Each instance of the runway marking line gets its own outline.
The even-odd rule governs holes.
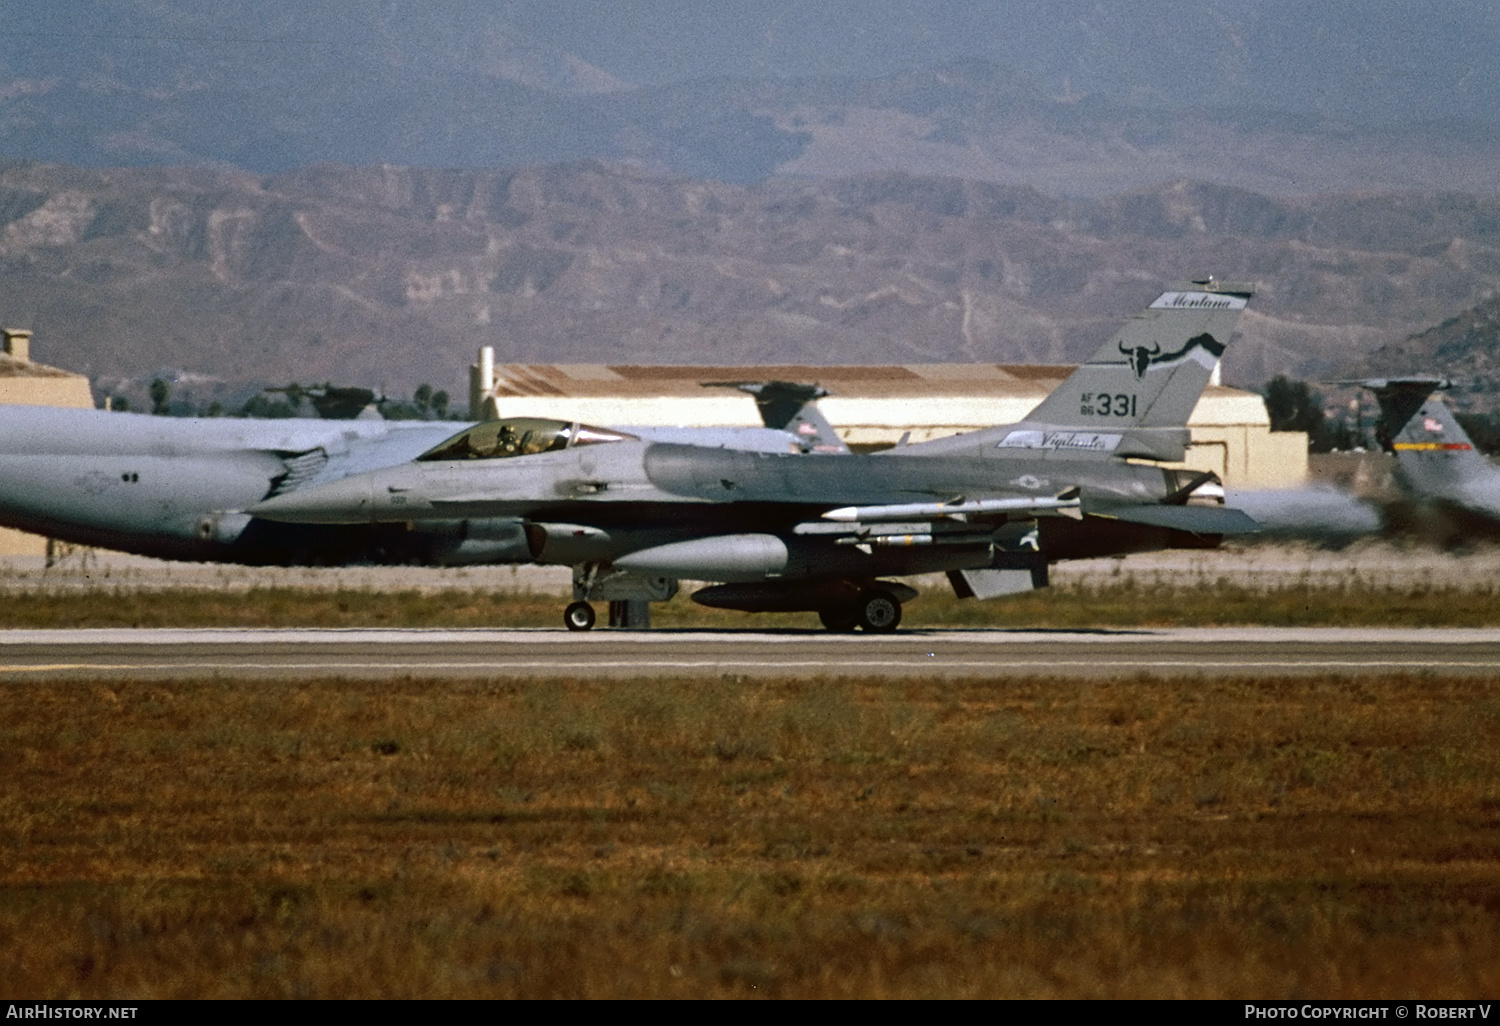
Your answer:
[[[37,672],[53,672],[75,670],[123,670],[157,668],[130,664],[42,664],[34,666],[0,666],[0,673]]]
[[[704,660],[700,661],[589,661],[465,662],[445,663],[386,661],[378,662],[294,663],[265,664],[240,662],[141,664],[49,664],[0,666],[0,673],[36,673],[76,671],[206,671],[210,670],[335,672],[342,670],[480,670],[491,671],[547,669],[564,670],[638,669],[645,670],[757,669],[766,671],[820,668],[836,674],[848,669],[985,669],[1001,672],[1022,669],[1099,669],[1099,664],[1091,660],[984,661],[888,660],[841,662],[835,667],[821,660],[769,661]],[[1229,668],[1260,669],[1397,669],[1484,668],[1500,670],[1500,660],[1381,660],[1359,661],[1337,660],[1288,661],[1214,660],[1112,660],[1106,670],[1113,671],[1136,669],[1206,669]]]

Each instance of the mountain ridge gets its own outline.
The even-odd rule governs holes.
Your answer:
[[[0,160],[0,320],[37,331],[37,358],[110,383],[167,372],[243,381],[334,380],[399,390],[423,381],[460,393],[476,347],[488,343],[508,362],[758,363],[1071,362],[1082,358],[1164,285],[1205,274],[1263,283],[1226,362],[1226,380],[1253,385],[1279,372],[1306,378],[1338,373],[1380,348],[1447,320],[1500,291],[1500,200],[1448,192],[1289,198],[1183,182],[1094,200],[1060,198],[1029,187],[898,173],[740,185],[655,175],[596,162],[483,172],[319,165],[276,176],[226,169],[89,169]]]

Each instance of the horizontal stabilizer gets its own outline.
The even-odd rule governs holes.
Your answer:
[[[1240,510],[1216,506],[1190,506],[1142,505],[1104,508],[1088,511],[1094,514],[1141,525],[1161,527],[1198,534],[1242,534],[1259,532],[1261,525]]]

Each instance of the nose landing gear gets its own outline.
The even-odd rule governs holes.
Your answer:
[[[573,601],[564,611],[564,625],[571,631],[589,631],[595,626],[596,614],[589,600],[607,602],[609,611],[608,627],[632,630],[645,630],[650,628],[650,603],[669,601],[678,590],[678,581],[668,577],[613,570],[605,563],[583,563],[575,566],[573,576]]]

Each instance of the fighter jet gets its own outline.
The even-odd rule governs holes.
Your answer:
[[[306,393],[344,403],[359,419],[277,419],[164,418],[134,414],[15,405],[0,405],[0,524],[74,543],[169,559],[263,565],[415,564],[458,565],[528,562],[532,559],[522,522],[514,517],[434,519],[408,524],[304,525],[261,520],[243,511],[265,499],[406,463],[474,423],[381,420],[373,411],[374,392],[329,387]],[[811,386],[774,382],[740,384],[781,400],[774,412],[787,418],[774,426],[698,428],[624,427],[632,435],[666,443],[792,454],[812,451],[818,441],[791,429],[817,413]]]
[[[886,578],[946,571],[960,596],[988,597],[1043,585],[1054,561],[1171,548],[1216,546],[1224,535],[1255,531],[1255,522],[1238,510],[1195,502],[1195,494],[1218,481],[1214,475],[1148,465],[1183,460],[1188,442],[1187,422],[1254,289],[1208,279],[1165,291],[1020,422],[867,455],[749,453],[655,442],[627,432],[536,418],[489,421],[461,431],[405,464],[275,495],[249,508],[250,516],[292,525],[357,525],[508,519],[520,520],[533,559],[574,570],[574,600],[563,613],[568,628],[587,631],[596,621],[590,601],[665,601],[684,579],[714,583],[692,595],[701,604],[748,611],[814,611],[830,630],[894,631],[916,590]]]
[[[1445,401],[1435,393],[1449,387],[1449,381],[1431,376],[1398,379],[1369,379],[1350,383],[1370,389],[1375,395],[1382,411],[1377,433],[1382,446],[1395,454],[1401,482],[1414,499],[1433,506],[1442,517],[1456,522],[1462,528],[1494,531],[1500,527],[1500,471],[1477,449]]]

